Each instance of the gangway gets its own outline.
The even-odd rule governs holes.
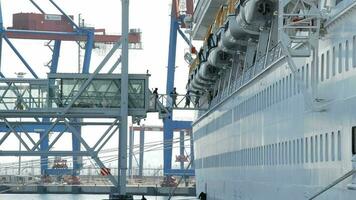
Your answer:
[[[200,106],[199,103],[198,104],[196,100],[198,97],[198,102],[201,97],[200,95],[177,95],[175,96],[175,100],[172,99],[172,95],[170,94],[158,94],[157,96],[150,92],[150,94],[149,107],[148,112],[158,112],[159,114],[159,118],[162,119],[169,117],[169,113],[173,111],[173,110],[194,111],[206,110],[209,106],[209,104],[204,104]]]
[[[121,87],[120,85],[121,75],[115,74],[98,74],[86,87],[79,95],[80,90],[88,79],[91,74],[70,74],[58,73],[56,74],[48,74],[48,79],[29,79],[7,78],[0,79],[0,116],[27,118],[25,117],[71,117],[102,118],[116,118],[120,116],[120,97]],[[140,116],[145,117],[148,110],[149,95],[148,82],[148,76],[145,74],[131,74],[129,78],[128,93],[129,91],[129,114],[132,116]]]

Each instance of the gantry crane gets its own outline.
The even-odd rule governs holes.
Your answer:
[[[24,67],[30,74],[31,78],[7,78],[4,73],[0,71],[0,129],[1,133],[0,148],[6,141],[10,135],[14,135],[25,149],[21,151],[12,149],[7,149],[0,151],[0,156],[41,156],[41,173],[45,174],[54,173],[69,173],[76,175],[80,166],[80,157],[85,156],[91,157],[99,168],[106,167],[98,155],[100,151],[119,128],[119,176],[117,180],[111,173],[108,177],[115,187],[109,198],[116,199],[132,199],[132,196],[126,196],[127,144],[127,117],[144,118],[148,110],[150,93],[148,87],[148,74],[128,74],[128,50],[131,44],[140,44],[140,33],[129,32],[129,0],[122,0],[122,36],[116,35],[104,35],[103,30],[87,27],[81,27],[73,21],[72,17],[66,14],[54,0],[48,0],[52,6],[61,14],[48,14],[33,0],[29,1],[41,12],[37,14],[22,13],[14,15],[15,22],[11,28],[4,28],[0,1],[0,55],[4,40],[22,63]],[[30,63],[12,41],[13,39],[40,40],[53,40],[52,59],[50,63],[50,71],[47,77],[40,77]],[[68,74],[58,73],[61,45],[63,41],[85,42],[85,51],[82,71]],[[112,48],[97,67],[93,68],[93,72],[89,73],[91,65],[91,56],[94,44],[99,43],[114,43]],[[47,156],[73,156],[74,163],[73,168],[66,172],[67,169],[49,169]],[[81,127],[91,125],[102,126],[105,131],[94,145],[89,145],[81,133]],[[72,137],[72,150],[60,150],[51,148],[57,143],[64,133],[70,133]],[[107,73],[102,70],[110,59],[116,59],[115,63]],[[34,26],[15,20],[33,18],[36,22]],[[102,122],[85,121],[84,118],[99,118],[107,120]],[[115,74],[114,70],[122,62],[121,74]],[[114,56],[121,46],[121,56]],[[49,136],[51,132],[53,139],[49,144]],[[52,21],[56,21],[57,25],[53,25]],[[0,69],[5,69],[10,66],[5,66]],[[37,55],[39,59],[43,55]],[[22,121],[16,121],[19,117]]]

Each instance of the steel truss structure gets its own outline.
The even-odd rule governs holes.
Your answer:
[[[174,86],[176,61],[176,54],[177,38],[178,34],[182,37],[187,44],[193,49],[193,44],[192,46],[191,41],[181,29],[182,28],[187,28],[190,26],[185,23],[187,18],[193,14],[193,4],[192,0],[186,0],[187,9],[183,11],[178,9],[181,1],[176,0],[172,0],[171,20],[170,29],[169,53],[168,58],[167,80],[166,89],[166,94],[170,94],[173,90]],[[194,168],[193,164],[190,170],[180,170],[172,169],[172,147],[173,133],[175,129],[191,129],[192,125],[192,121],[179,121],[173,120],[173,109],[168,109],[168,115],[163,119],[164,125],[164,175],[180,175],[185,174],[194,175]],[[165,107],[172,107],[171,103],[167,102]],[[188,110],[190,108],[184,108]],[[195,108],[196,110],[200,108]]]
[[[128,50],[131,44],[141,43],[136,33],[129,32],[129,0],[122,0],[122,36],[105,37],[95,35],[95,29],[78,26],[53,0],[48,0],[67,21],[73,28],[74,32],[64,32],[4,29],[0,0],[0,56],[2,52],[2,41],[5,41],[33,78],[6,78],[4,74],[0,71],[0,146],[6,142],[10,135],[14,135],[19,141],[24,150],[0,150],[0,156],[41,156],[41,171],[42,175],[68,173],[74,175],[78,175],[81,164],[81,156],[91,157],[99,168],[106,167],[97,155],[119,129],[119,178],[117,179],[111,175],[108,176],[121,196],[125,196],[126,192],[127,149],[127,119],[129,115],[136,119],[145,118],[149,104],[148,75],[128,75]],[[30,64],[15,46],[11,39],[20,39],[53,40],[55,46],[51,47],[52,59],[49,63],[50,71],[48,77],[40,78]],[[85,42],[85,54],[81,73],[69,74],[57,74],[62,41]],[[92,50],[95,42],[114,42],[115,44],[95,70],[89,74]],[[48,164],[48,156],[73,156],[73,169],[67,171],[63,170],[49,169]],[[94,145],[89,145],[87,141],[82,135],[81,126],[102,126],[104,131]],[[71,133],[72,139],[72,150],[54,150],[53,147],[65,133]],[[110,59],[116,59],[115,63],[107,73],[102,71]],[[29,1],[44,15],[44,10],[34,1]],[[114,71],[121,62],[122,66],[121,74],[113,74]],[[101,119],[106,122],[91,122],[86,118]],[[121,47],[121,56],[114,55]],[[49,133],[54,137],[50,141]]]
[[[130,126],[129,143],[129,162],[128,175],[131,176],[133,175],[133,159],[134,157],[139,168],[139,172],[138,176],[143,177],[144,154],[145,150],[145,133],[153,131],[162,132],[164,131],[164,128],[160,126],[147,126],[143,125],[139,127],[137,126]],[[180,133],[179,140],[179,146],[180,152],[179,156],[186,156],[185,138],[185,134],[189,136],[190,145],[190,149],[189,160],[194,160],[194,149],[192,133],[192,129],[182,129],[179,128],[172,131]],[[183,161],[180,161],[180,169],[171,169],[169,173],[174,173],[174,175],[185,176],[194,176],[194,170],[185,170]],[[134,153],[134,144],[135,132],[139,132],[139,159],[137,159]],[[168,142],[170,146],[173,145],[173,140]],[[164,142],[162,146],[166,145]],[[167,149],[163,149],[164,152]]]
[[[326,18],[327,9],[323,5],[320,0],[284,0],[279,2],[278,9],[279,14],[278,17],[278,36],[283,53],[287,59],[288,65],[297,81],[298,86],[300,87],[304,97],[305,104],[312,110],[319,111],[317,103],[322,101],[322,99],[318,98],[317,86],[317,67],[319,64],[319,40],[325,32],[323,28],[323,24]],[[312,56],[314,61],[311,67],[311,93],[307,92],[306,84],[302,81],[302,77],[298,72],[296,62],[298,58],[308,58]]]

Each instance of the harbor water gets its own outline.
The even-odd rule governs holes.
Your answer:
[[[19,194],[0,194],[0,200],[103,200],[108,199],[108,195],[90,195],[70,194]],[[145,196],[147,200],[168,200],[168,197],[164,196]],[[192,200],[197,198],[191,197],[182,197],[176,196],[178,197],[173,197],[172,200]],[[134,196],[134,200],[140,200],[142,196]]]

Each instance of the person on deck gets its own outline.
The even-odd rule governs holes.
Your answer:
[[[195,106],[194,104],[195,108],[199,108],[200,95],[199,91],[196,91],[195,102],[194,100]]]
[[[206,200],[207,198],[207,197],[206,193],[202,192],[201,192],[198,197],[200,200]]]
[[[153,92],[154,100],[154,106],[156,110],[157,108],[157,101],[159,96],[158,93],[158,88],[155,88]]]
[[[176,103],[177,98],[178,94],[176,91],[176,88],[174,88],[172,92],[171,91],[170,95],[172,99],[172,106],[177,107],[178,107]]]
[[[191,100],[190,97],[190,91],[188,90],[185,96],[185,104],[184,108],[188,107],[189,109]]]
[[[213,99],[213,95],[212,91],[209,91],[208,94],[208,102],[209,106],[210,106]]]

